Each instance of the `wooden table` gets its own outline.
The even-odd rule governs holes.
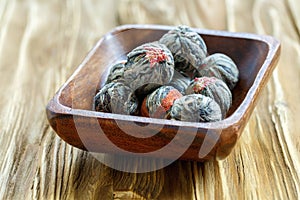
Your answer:
[[[191,0],[187,1],[179,0],[127,0],[61,1],[57,0],[47,1],[30,0],[24,1],[0,0],[0,129],[1,138],[0,162],[1,166],[0,181],[0,199],[188,199],[299,199],[300,181],[300,124],[300,19],[300,4],[298,0]],[[232,153],[224,160],[201,163],[186,161],[177,161],[165,168],[154,172],[135,174],[117,171],[105,166],[88,153],[72,147],[60,139],[50,127],[46,119],[45,106],[53,95],[72,73],[95,43],[102,35],[116,26],[130,23],[148,23],[173,25],[184,24],[199,28],[245,32],[272,35],[281,41],[282,48],[280,61],[265,89],[252,116]]]

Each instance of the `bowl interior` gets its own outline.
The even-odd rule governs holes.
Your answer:
[[[73,76],[69,82],[63,88],[59,97],[60,104],[75,109],[92,110],[93,104],[93,98],[98,89],[103,85],[103,80],[105,80],[112,65],[126,59],[126,55],[134,48],[144,43],[158,40],[168,30],[154,29],[143,29],[133,28],[131,29],[117,30],[110,33],[97,43],[96,47],[92,50],[82,64],[78,71]],[[208,51],[209,54],[218,53],[223,53],[231,57],[238,67],[240,72],[239,82],[233,91],[233,104],[227,115],[227,117],[234,113],[244,100],[267,56],[269,48],[267,44],[260,40],[250,39],[239,37],[211,34],[199,33],[203,38],[207,45]]]

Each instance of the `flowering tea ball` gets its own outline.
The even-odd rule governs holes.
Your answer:
[[[200,78],[195,78],[191,83],[187,89],[186,92],[187,96],[189,94],[201,94],[205,96],[209,97],[216,101],[219,104],[222,114],[223,119],[225,116],[232,104],[232,95],[230,90],[226,84],[221,80],[214,77],[202,77]]]
[[[180,93],[184,95],[185,93],[185,91],[190,84],[191,80],[187,75],[179,72],[178,73],[175,69],[174,73],[173,78],[169,84],[166,85],[171,86],[177,89]]]
[[[128,86],[135,91],[137,90],[137,94],[147,94],[162,85],[168,84],[172,79],[174,71],[174,62],[172,54],[166,46],[157,42],[153,42],[144,44],[134,49],[127,55],[128,59],[125,67],[123,79]]]
[[[94,108],[96,111],[103,112],[107,112],[121,114],[133,115],[137,114],[138,110],[138,100],[133,92],[129,87],[122,83],[118,82],[111,82],[103,87],[96,95],[94,98]]]
[[[199,94],[191,94],[182,97],[176,100],[175,100],[170,112],[171,119],[194,122],[211,122],[220,121],[222,118],[221,110],[219,105],[212,99],[203,95]]]
[[[125,64],[123,62],[115,64],[110,70],[109,73],[107,80],[105,84],[107,84],[119,79],[122,77],[123,77]]]
[[[144,111],[143,115],[152,117],[157,118],[168,118],[170,110],[172,106],[174,101],[179,98],[183,96],[182,95],[178,90],[171,86],[161,86],[161,87],[157,89],[149,95],[147,97],[144,102],[144,107]]]
[[[222,80],[226,83],[230,90],[232,90],[235,86],[238,81],[239,73],[238,69],[236,65],[231,58],[224,54],[218,53],[211,55],[204,59],[203,63],[199,68],[198,72],[200,76],[214,77],[218,78]]]
[[[205,43],[201,36],[197,33],[193,31],[190,27],[186,26],[179,26],[174,29],[163,35],[159,42],[166,45],[172,53],[174,57],[175,65],[175,69],[178,71],[182,71],[189,74],[193,77],[193,73],[197,68],[197,66],[201,65],[203,60],[207,54],[207,48]]]

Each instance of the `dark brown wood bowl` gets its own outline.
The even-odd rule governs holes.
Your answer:
[[[87,56],[82,63],[70,78],[59,90],[47,106],[47,117],[52,127],[61,138],[68,143],[81,149],[96,152],[119,154],[137,155],[164,158],[181,159],[201,161],[214,158],[221,159],[229,155],[241,134],[255,106],[262,89],[266,84],[279,58],[280,52],[280,43],[272,37],[245,33],[234,33],[222,31],[204,30],[195,29],[205,40],[210,54],[218,52],[230,56],[238,66],[240,73],[240,79],[233,91],[233,104],[226,118],[220,122],[204,123],[186,122],[135,116],[98,112],[93,111],[93,98],[97,91],[101,88],[111,66],[115,63],[126,59],[126,54],[139,45],[157,40],[165,33],[174,27],[151,25],[126,25],[117,28],[103,36]]]

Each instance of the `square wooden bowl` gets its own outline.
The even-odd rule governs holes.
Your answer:
[[[207,45],[209,54],[216,53],[223,53],[231,57],[238,66],[240,73],[240,79],[233,91],[233,104],[226,118],[220,122],[203,123],[186,122],[116,114],[97,112],[93,111],[93,97],[103,84],[111,65],[126,59],[126,55],[134,48],[144,43],[158,40],[161,36],[174,27],[153,25],[126,25],[117,28],[103,36],[87,56],[82,63],[70,78],[59,90],[47,106],[47,117],[52,127],[61,138],[68,143],[78,148],[94,152],[148,156],[152,157],[193,160],[200,161],[215,158],[221,159],[226,157],[231,151],[241,134],[255,106],[262,89],[266,84],[279,58],[280,52],[280,43],[272,37],[245,33],[234,33],[222,31],[204,30],[195,29],[202,37]]]

